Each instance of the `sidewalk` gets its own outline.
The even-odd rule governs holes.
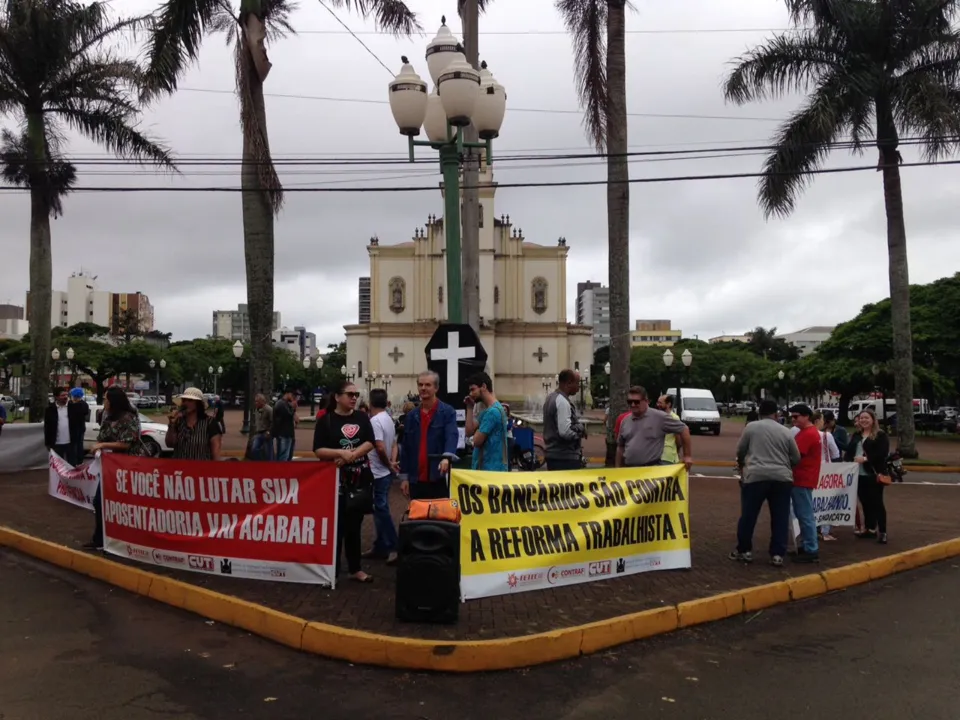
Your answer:
[[[628,613],[815,572],[816,566],[790,565],[778,571],[763,563],[768,537],[768,518],[762,515],[755,539],[755,564],[746,568],[725,558],[735,543],[735,526],[739,511],[738,487],[734,480],[691,478],[691,510],[693,546],[693,569],[648,573],[603,581],[472,601],[462,605],[460,623],[452,627],[400,624],[394,618],[395,570],[375,560],[364,565],[376,578],[371,586],[345,580],[333,591],[313,586],[252,581],[176,571],[150,565],[136,565],[144,569],[229,594],[314,621],[385,634],[433,639],[489,639],[530,634],[601,620]],[[957,537],[960,512],[960,491],[952,487],[894,486],[887,491],[891,543],[886,546],[853,538],[850,529],[839,530],[840,541],[823,545],[820,569],[828,569]],[[92,532],[92,515],[46,495],[47,472],[33,472],[15,476],[0,476],[0,524],[77,550]],[[398,491],[391,497],[395,517],[399,517],[405,502]],[[372,518],[364,521],[365,548],[372,542]]]

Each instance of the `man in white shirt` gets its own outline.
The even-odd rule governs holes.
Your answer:
[[[399,471],[395,424],[387,409],[388,403],[386,389],[373,389],[370,394],[370,419],[374,432],[375,446],[368,456],[374,480],[373,494],[374,502],[374,521],[376,532],[376,537],[373,548],[364,554],[364,558],[377,558],[386,559],[389,566],[397,561],[398,539],[397,532],[391,515],[389,503],[389,493],[396,475]]]

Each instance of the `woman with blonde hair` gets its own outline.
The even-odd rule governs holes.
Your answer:
[[[845,460],[859,464],[858,497],[863,507],[864,521],[864,529],[855,535],[860,538],[869,539],[876,538],[880,544],[887,544],[887,533],[886,512],[883,495],[884,484],[879,481],[879,476],[886,475],[887,461],[890,447],[888,435],[881,430],[875,414],[872,410],[868,409],[860,413],[856,419],[857,430],[850,439]]]

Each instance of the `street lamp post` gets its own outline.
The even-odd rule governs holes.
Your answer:
[[[393,381],[392,375],[386,375],[381,378],[382,385],[387,393],[388,399],[389,401],[389,388]]]
[[[887,417],[885,397],[885,391],[883,387],[880,383],[880,376],[881,368],[877,365],[873,365],[871,369],[874,377],[875,391],[879,390],[881,402],[881,426],[886,427]]]
[[[585,402],[585,389],[589,381],[589,371],[585,370],[581,376],[580,387],[580,398],[581,414],[585,414],[586,409]]]
[[[722,387],[724,390],[724,407],[725,411],[729,412],[729,387],[727,384],[728,379],[726,374],[722,374],[720,379]]]
[[[785,399],[785,404],[788,410],[790,404],[789,393],[787,390],[786,385],[784,381],[786,376],[785,372],[782,369],[778,371],[777,376],[781,384]]]
[[[347,382],[353,382],[356,378],[357,365],[352,365],[349,371],[346,364],[341,367],[341,373],[344,377]]]
[[[156,393],[157,391],[155,407],[159,409],[160,403],[160,371],[166,367],[166,362],[162,357],[158,364],[155,360],[152,359],[148,362],[151,369],[156,368]]]
[[[303,358],[303,367],[308,373],[307,377],[309,387],[311,415],[315,415],[315,401],[316,387],[317,383],[312,381],[311,364],[315,366],[318,371],[322,371],[324,362],[323,357],[319,355],[313,358],[309,356]]]
[[[211,376],[213,380],[213,394],[216,395],[217,393],[218,379],[223,373],[223,368],[219,365],[215,370],[212,366],[208,367],[208,372]]]
[[[74,378],[73,361],[75,357],[75,353],[72,347],[68,347],[66,353],[66,357],[68,362],[69,374],[70,379],[68,384],[72,387],[74,382]]]
[[[55,347],[51,352],[51,358],[54,364],[51,371],[51,375],[53,376],[53,382],[55,386],[59,378],[57,369],[56,365],[59,361],[61,355],[59,349]]]
[[[402,70],[388,85],[390,108],[401,134],[408,137],[409,160],[415,162],[415,147],[430,147],[439,151],[444,191],[444,224],[447,261],[447,320],[452,323],[462,323],[462,287],[460,200],[460,167],[464,149],[481,149],[485,151],[487,165],[492,164],[492,140],[499,135],[506,109],[506,92],[482,62],[479,73],[467,61],[462,47],[446,25],[444,16],[436,37],[427,46],[426,59],[434,90],[428,96],[428,85],[416,72],[406,57],[402,57]],[[475,125],[482,143],[466,142],[463,137],[464,127]],[[421,132],[421,126],[426,133],[427,141],[414,140]]]
[[[246,388],[244,394],[243,422],[242,420],[241,434],[249,434],[250,399],[251,383],[250,365],[247,361],[247,371],[245,381]],[[237,340],[232,347],[233,354],[239,365],[242,369],[243,362],[242,358],[244,351],[243,341]]]
[[[732,398],[734,391],[735,393],[735,375],[731,373],[729,377],[729,382],[730,386],[731,396]]]

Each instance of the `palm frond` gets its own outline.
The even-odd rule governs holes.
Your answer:
[[[836,71],[844,62],[843,56],[831,37],[813,29],[806,29],[795,33],[778,35],[740,57],[735,62],[736,66],[724,82],[723,91],[727,100],[740,105],[760,99],[781,97],[791,93],[801,93],[830,73]]]
[[[608,92],[606,68],[606,38],[607,4],[605,0],[556,0],[555,4],[572,39],[574,52],[574,67],[577,93],[584,116],[583,122],[589,138],[601,152],[606,146],[606,123],[608,100]]]
[[[766,217],[773,215],[786,217],[793,211],[798,196],[811,180],[810,172],[819,169],[830,152],[832,146],[849,122],[851,108],[862,105],[846,93],[845,77],[831,76],[822,81],[802,108],[786,121],[779,129],[773,143],[776,148],[763,164],[764,176],[759,179],[759,201]]]
[[[55,113],[69,126],[84,136],[105,147],[119,157],[145,162],[150,162],[171,169],[176,169],[171,152],[164,144],[140,131],[123,104],[113,105],[106,103],[97,103],[91,104],[82,100],[69,99],[60,105],[51,106],[48,111]]]
[[[43,163],[43,176],[38,176],[32,166],[28,139],[25,132],[16,134],[6,128],[0,132],[0,177],[7,183],[18,187],[31,188],[36,184],[43,195],[43,201],[50,214],[57,217],[63,214],[62,199],[74,186],[77,174],[75,166],[68,162],[48,143],[47,156]]]
[[[410,35],[416,32],[422,32],[422,28],[418,20],[415,12],[411,10],[403,0],[326,0],[330,6],[340,8],[352,8],[364,18],[372,16],[378,28],[396,35]]]
[[[926,160],[933,161],[946,157],[960,149],[960,91],[955,84],[945,83],[934,73],[915,73],[900,77],[896,85],[896,93],[893,104],[894,117],[898,128],[904,134],[922,138],[921,151]]]
[[[274,42],[291,35],[296,35],[296,31],[291,22],[290,17],[300,5],[293,0],[262,0],[262,15],[261,19],[265,26],[267,41]]]
[[[148,66],[146,77],[146,99],[157,93],[171,93],[176,90],[179,80],[190,64],[197,60],[204,33],[210,30],[210,24],[215,15],[222,10],[222,0],[166,0],[154,17],[147,48]]]

